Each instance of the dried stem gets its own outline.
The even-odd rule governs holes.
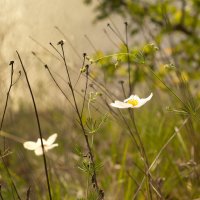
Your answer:
[[[11,68],[11,72],[10,81],[10,85],[8,90],[6,99],[3,113],[0,126],[0,132],[2,129],[4,120],[7,108],[9,97],[11,89],[13,85],[13,77],[14,71],[13,64],[14,66],[14,61],[12,61],[10,62]],[[3,138],[3,146],[5,148],[3,148],[5,152],[6,147],[5,146],[6,140],[4,136]]]
[[[12,87],[16,82],[13,83],[14,66],[14,61],[11,61],[9,65],[11,65],[11,72],[10,85],[8,90],[5,104],[3,113],[0,126],[0,132],[1,132],[3,125],[6,112],[9,98],[11,89]],[[4,157],[1,153],[0,151],[0,153],[1,157],[4,168],[5,168],[11,182],[11,186],[12,185],[17,196],[19,200],[21,200],[21,199],[18,192],[14,182],[12,179],[11,175],[7,166],[5,162]],[[3,143],[4,151],[5,153],[6,146],[5,141],[6,143],[5,137],[4,135],[3,139]],[[2,200],[3,198],[0,190],[0,196]]]
[[[69,72],[67,62],[66,64],[66,60],[63,45],[65,44],[63,43],[60,44],[62,51],[64,64],[66,69],[67,74],[69,82],[69,84],[68,82],[71,91],[74,102],[75,107],[77,115],[78,115],[80,125],[85,139],[88,151],[90,157],[93,170],[92,182],[95,187],[97,192],[98,192],[99,196],[101,196],[101,192],[102,192],[99,188],[97,180],[97,177],[96,173],[95,166],[94,156],[89,142],[88,136],[85,130],[82,120],[80,112],[78,108],[76,99],[73,88]]]
[[[43,153],[43,159],[45,172],[47,184],[49,196],[49,199],[52,200],[51,190],[49,178],[48,173],[48,171],[46,157],[44,147],[42,136],[43,136],[42,133],[40,123],[39,117],[36,105],[34,96],[30,85],[29,80],[27,75],[26,70],[24,66],[20,56],[17,50],[16,52],[18,57],[20,61],[22,68],[24,72],[27,83],[31,96],[33,103],[35,113],[38,127],[39,135],[41,142],[42,149]]]

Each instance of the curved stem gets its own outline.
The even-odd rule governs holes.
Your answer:
[[[24,72],[25,76],[28,86],[31,96],[33,104],[36,117],[39,133],[39,137],[40,137],[43,154],[41,155],[43,155],[43,159],[45,172],[47,184],[49,196],[49,199],[52,200],[51,190],[49,178],[48,173],[46,157],[45,153],[44,148],[42,133],[40,123],[39,117],[35,101],[34,97],[29,81],[26,71],[20,56],[17,50],[16,52],[18,57],[20,61],[22,68]]]
[[[95,186],[96,189],[100,196],[100,190],[98,185],[96,172],[95,167],[95,163],[93,153],[90,145],[88,136],[85,130],[82,119],[80,112],[78,108],[76,99],[72,85],[72,84],[69,72],[67,63],[66,62],[64,50],[63,45],[62,43],[61,46],[63,57],[62,55],[64,63],[66,70],[69,82],[69,84],[68,82],[71,91],[74,102],[75,107],[77,115],[78,115],[79,120],[82,131],[86,142],[87,147],[90,157],[93,170],[92,182]]]

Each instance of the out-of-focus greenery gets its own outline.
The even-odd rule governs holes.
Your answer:
[[[159,58],[152,57],[150,60],[152,66],[158,65],[157,69],[159,70],[161,65],[165,63],[172,63],[181,70],[193,80],[198,79],[199,75],[199,69],[200,57],[199,53],[200,49],[200,19],[199,15],[200,11],[200,4],[198,0],[176,0],[152,1],[144,0],[140,1],[138,0],[134,1],[126,0],[113,0],[109,1],[105,0],[100,0],[95,9],[96,15],[96,20],[100,20],[112,16],[112,14],[120,15],[129,23],[128,32],[132,42],[128,45],[131,47],[137,47],[153,41],[160,49],[160,54]],[[84,3],[90,4],[94,1],[90,0]],[[110,68],[108,68],[109,72]]]
[[[199,47],[199,12],[200,6],[199,1],[188,0],[160,1],[149,1],[101,0],[96,9],[98,20],[105,18],[114,13],[126,18],[128,22],[127,26],[129,42],[127,45],[126,35],[118,33],[124,31],[124,24],[117,29],[112,21],[108,27],[107,33],[117,35],[119,40],[116,52],[108,53],[99,51],[94,55],[88,55],[89,77],[85,99],[86,81],[87,71],[83,65],[80,82],[75,86],[76,80],[72,80],[79,110],[84,105],[82,121],[94,154],[98,183],[105,195],[105,199],[112,200],[130,200],[137,194],[135,198],[139,200],[150,199],[148,195],[148,181],[141,185],[145,173],[144,161],[131,138],[129,128],[135,134],[134,124],[132,118],[133,112],[136,125],[149,162],[154,164],[150,170],[154,186],[153,199],[186,200],[200,198],[200,155],[199,146],[200,136],[199,131],[200,127],[199,96],[199,66],[200,62]],[[58,133],[57,141],[60,146],[47,152],[48,169],[50,176],[51,187],[54,200],[95,200],[99,199],[92,182],[93,171],[83,135],[74,109],[67,100],[64,105],[50,106],[44,110],[38,110],[45,139],[54,132]],[[34,155],[34,153],[23,148],[22,142],[28,140],[37,140],[38,132],[32,106],[23,101],[16,112],[10,108],[10,101],[2,131],[7,132],[5,159],[5,164],[0,161],[0,180],[1,188],[0,193],[5,200],[17,199],[16,191],[13,187],[14,182],[21,199],[25,199],[30,186],[30,199],[48,199],[45,177],[43,167],[42,158]],[[153,99],[144,106],[133,111],[111,108],[109,104],[115,100],[123,100],[131,93],[137,94],[142,97],[147,96],[150,92],[154,93]],[[38,105],[42,100],[42,95],[47,96],[39,89],[40,96],[36,97]],[[54,77],[58,80],[67,77],[64,73]],[[53,92],[47,85],[47,91]],[[72,95],[67,96],[72,102]],[[86,3],[92,3],[92,0],[87,0]],[[2,110],[4,106],[2,102]]]

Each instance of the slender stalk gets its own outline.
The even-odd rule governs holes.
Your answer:
[[[0,132],[2,129],[4,120],[7,108],[9,97],[11,89],[13,85],[13,77],[14,71],[13,64],[14,66],[14,61],[12,61],[10,62],[11,68],[11,72],[10,81],[10,85],[8,90],[6,99],[3,113],[0,126]],[[3,137],[3,146],[4,148],[3,148],[5,152],[5,148],[6,148],[5,145],[6,141],[5,137]]]
[[[139,145],[140,145],[142,151],[142,155],[145,160],[144,161],[146,169],[147,172],[149,167],[149,162],[147,157],[145,149],[140,136],[138,129],[136,125],[135,119],[134,116],[134,112],[132,112],[130,110],[130,116],[131,114],[132,113],[132,120],[136,133],[137,137],[139,141]],[[151,200],[153,199],[151,187],[151,177],[149,173],[150,172],[145,173],[147,174],[148,186],[150,198]]]
[[[29,38],[42,48],[44,50],[47,52],[49,53],[47,54],[49,54],[55,58],[60,61],[60,59],[50,51],[36,40],[32,37],[30,35]]]
[[[124,45],[125,43],[125,42],[123,38],[119,32],[116,28],[116,27],[114,24],[115,29],[108,23],[107,25],[110,29],[117,37]],[[112,22],[112,24],[113,24],[113,23]]]
[[[12,185],[15,192],[17,196],[18,200],[22,200],[20,197],[19,193],[18,192],[15,184],[13,180],[9,170],[7,166],[3,157],[2,155],[1,157],[2,161],[4,168],[5,168],[9,178],[11,182],[11,186]]]
[[[59,27],[55,26],[55,29],[64,37],[67,42],[71,47],[74,52],[80,60],[82,60],[81,56],[80,56],[78,51],[77,51],[75,47],[71,42],[67,36],[65,35],[63,31],[61,31],[61,29]]]
[[[95,167],[95,163],[94,158],[91,147],[90,146],[88,136],[85,130],[82,120],[81,115],[78,108],[76,99],[72,85],[72,84],[69,72],[67,63],[66,62],[65,56],[64,49],[63,47],[64,43],[59,44],[61,45],[62,52],[63,56],[62,55],[64,63],[66,70],[69,82],[69,84],[68,82],[73,98],[75,107],[77,115],[78,115],[79,120],[82,131],[86,142],[87,148],[89,152],[90,157],[93,170],[92,182],[95,186],[96,189],[99,194],[100,197],[101,193],[101,190],[100,190],[98,185],[96,172]]]
[[[129,171],[126,171],[128,176],[129,177],[130,177],[137,186],[139,188],[140,185],[139,184],[137,180],[133,177]],[[147,198],[146,193],[142,190],[141,190],[143,195],[146,200]],[[136,191],[137,191],[137,190],[136,189]]]
[[[127,52],[127,56],[128,60],[127,65],[128,63],[128,74],[129,88],[129,97],[131,95],[132,91],[131,77],[131,73],[130,60],[130,54],[128,42],[128,24],[129,23],[125,22],[125,28],[126,42],[125,44]]]
[[[177,134],[186,124],[189,118],[186,118],[180,127],[176,130],[175,131],[172,135],[166,142],[160,150],[153,161],[149,167],[148,171],[146,172],[149,173],[151,169],[155,164],[159,158],[162,153],[173,139]],[[133,200],[136,199],[137,196],[139,191],[140,191],[145,180],[145,176],[144,176],[140,184],[140,186],[137,191],[134,195]]]
[[[59,85],[58,83],[51,72],[51,71],[48,66],[48,65],[45,64],[45,67],[48,71],[52,79],[58,88],[67,100],[74,109],[74,107],[72,103],[68,97],[67,96]]]
[[[35,99],[30,85],[29,80],[27,75],[26,70],[24,66],[20,56],[17,50],[16,52],[18,57],[20,61],[22,68],[24,72],[27,83],[31,96],[33,104],[36,117],[38,127],[39,135],[41,142],[42,149],[43,153],[43,159],[45,172],[47,184],[48,189],[49,199],[52,200],[51,190],[49,177],[48,175],[48,171],[46,157],[45,153],[44,148],[42,133],[40,123],[39,117],[36,105]]]
[[[52,47],[59,55],[60,56],[62,57],[61,53],[60,53],[56,47],[50,42],[51,43],[49,43],[51,47],[52,45]]]
[[[83,101],[83,103],[81,111],[81,118],[82,118],[84,107],[86,99],[86,95],[88,86],[88,73],[89,75],[88,69],[88,65],[87,67],[86,71],[87,69],[86,74],[86,82],[84,94]]]
[[[86,70],[86,79],[85,88],[84,92],[83,103],[81,111],[81,118],[82,118],[84,107],[86,99],[87,90],[88,86],[88,82],[89,70],[89,66],[87,65],[85,66]],[[85,63],[86,54],[83,54],[83,62],[82,67],[84,67]]]
[[[136,146],[141,155],[142,155],[141,149],[132,131],[129,125],[121,112],[120,110],[120,114],[123,120],[123,121],[127,127],[130,135]]]
[[[97,49],[87,35],[84,35],[84,36],[91,46],[93,48],[94,52],[97,52]]]
[[[124,98],[126,98],[126,95],[124,85],[124,81],[119,81],[120,84],[123,92]]]
[[[131,75],[130,58],[130,54],[128,40],[128,24],[129,23],[125,22],[125,33],[126,39],[125,46],[126,46],[128,62],[127,61],[128,67],[128,72],[129,88],[129,94],[130,96],[132,92]],[[149,164],[147,156],[145,151],[144,146],[141,139],[140,135],[135,122],[134,116],[134,112],[131,112],[130,108],[129,110],[130,116],[132,113],[132,121],[136,132],[136,136],[138,137],[139,144],[141,148],[142,152],[141,150],[142,155],[145,160],[145,164],[147,170],[149,165]],[[150,198],[151,200],[153,199],[152,195],[151,186],[150,181],[151,183],[151,178],[149,174],[147,173],[148,186]]]
[[[8,90],[5,104],[3,113],[0,126],[0,132],[2,135],[2,129],[3,125],[6,112],[9,98],[11,89],[12,87],[16,82],[13,83],[14,66],[14,61],[11,61],[9,65],[11,65],[11,70],[10,85]],[[5,168],[11,182],[11,186],[12,185],[17,196],[19,200],[21,200],[21,199],[18,192],[14,182],[12,179],[11,175],[4,159],[4,155],[1,154],[1,151],[0,153],[3,165],[4,165],[4,169]],[[6,138],[4,134],[3,137],[3,143],[4,151],[5,153],[6,145]],[[1,197],[3,200],[2,194]],[[0,193],[1,195],[1,191]]]
[[[118,43],[115,43],[115,42],[110,36],[106,30],[105,28],[104,31],[104,32],[110,42],[117,48],[118,48],[120,47],[116,44]]]

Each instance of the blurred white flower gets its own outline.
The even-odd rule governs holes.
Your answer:
[[[109,104],[113,107],[120,108],[120,109],[131,108],[138,108],[144,105],[145,104],[152,98],[153,94],[152,92],[147,98],[140,98],[136,95],[131,95],[127,100],[126,98],[123,102],[119,101],[114,101],[116,102]]]
[[[29,141],[24,142],[23,144],[24,148],[28,149],[29,150],[33,150],[37,156],[39,156],[43,154],[42,147],[41,139],[39,138],[38,137],[37,142]],[[56,133],[52,135],[46,140],[42,138],[43,143],[44,147],[44,151],[46,152],[51,149],[53,149],[53,148],[58,146],[57,142],[55,145],[54,143],[57,137],[57,133]]]

